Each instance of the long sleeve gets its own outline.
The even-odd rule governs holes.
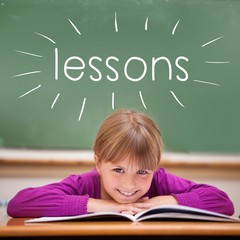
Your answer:
[[[72,175],[59,182],[50,184],[44,186],[33,188],[27,188],[17,193],[15,197],[10,201],[7,208],[7,212],[9,216],[16,217],[31,217],[54,216],[78,215],[87,213],[87,205],[90,193],[91,197],[99,197],[99,190],[97,178],[91,178],[88,176],[85,178],[80,175]]]
[[[194,182],[178,177],[168,173],[162,168],[161,168],[155,173],[152,186],[152,195],[170,195],[174,196],[177,200],[179,205],[183,205],[212,211],[229,215],[232,215],[234,212],[234,207],[232,202],[227,195],[227,194],[217,188],[210,185],[202,184],[198,184]]]

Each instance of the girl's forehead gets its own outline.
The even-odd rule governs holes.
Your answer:
[[[130,168],[135,169],[141,169],[142,167],[140,166],[138,161],[136,160],[138,159],[134,159],[129,157],[125,157],[120,160],[115,162],[111,162],[112,165],[122,167],[128,169]]]

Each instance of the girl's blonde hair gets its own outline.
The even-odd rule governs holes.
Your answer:
[[[162,148],[162,144],[161,135],[159,130],[155,122],[149,117],[146,114],[133,111],[127,110],[122,109],[114,112],[105,119],[102,123],[97,134],[94,145],[94,152],[99,161],[108,161],[117,162],[122,160],[126,157],[129,157],[131,161],[137,162],[138,166],[144,169],[155,170],[158,166],[161,158]]]

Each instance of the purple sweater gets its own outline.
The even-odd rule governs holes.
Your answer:
[[[27,188],[19,192],[9,203],[7,209],[8,214],[13,217],[31,217],[54,216],[76,215],[85,214],[87,213],[87,207],[88,199],[91,198],[100,199],[100,179],[96,169],[80,175],[72,175],[59,182],[35,188]],[[168,173],[163,168],[159,168],[155,173],[149,190],[145,196],[152,197],[164,195],[173,195],[177,200],[179,205],[189,206],[212,211],[229,215],[234,214],[234,209],[233,204],[226,194],[215,187],[204,184],[198,184],[173,175]]]

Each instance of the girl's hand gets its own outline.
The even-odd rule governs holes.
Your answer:
[[[174,197],[170,195],[165,195],[163,196],[159,196],[151,198],[150,199],[146,197],[147,198],[143,198],[139,200],[143,203],[147,203],[151,206],[148,208],[150,208],[161,205],[178,205],[177,199]]]
[[[150,203],[141,200],[138,202],[134,203],[124,204],[118,203],[113,200],[106,200],[89,198],[87,208],[88,212],[119,212],[121,213],[134,215],[140,212],[149,208],[150,207]]]
[[[161,205],[167,205],[165,204],[172,205],[177,205],[178,203],[176,199],[172,196],[170,195],[166,195],[164,196],[160,196],[154,197],[150,199],[148,197],[144,197],[140,199],[136,202],[134,203],[124,204],[118,203],[113,200],[106,200],[89,198],[87,208],[88,212],[119,212],[125,214],[129,214],[134,215],[140,212],[153,207]]]

